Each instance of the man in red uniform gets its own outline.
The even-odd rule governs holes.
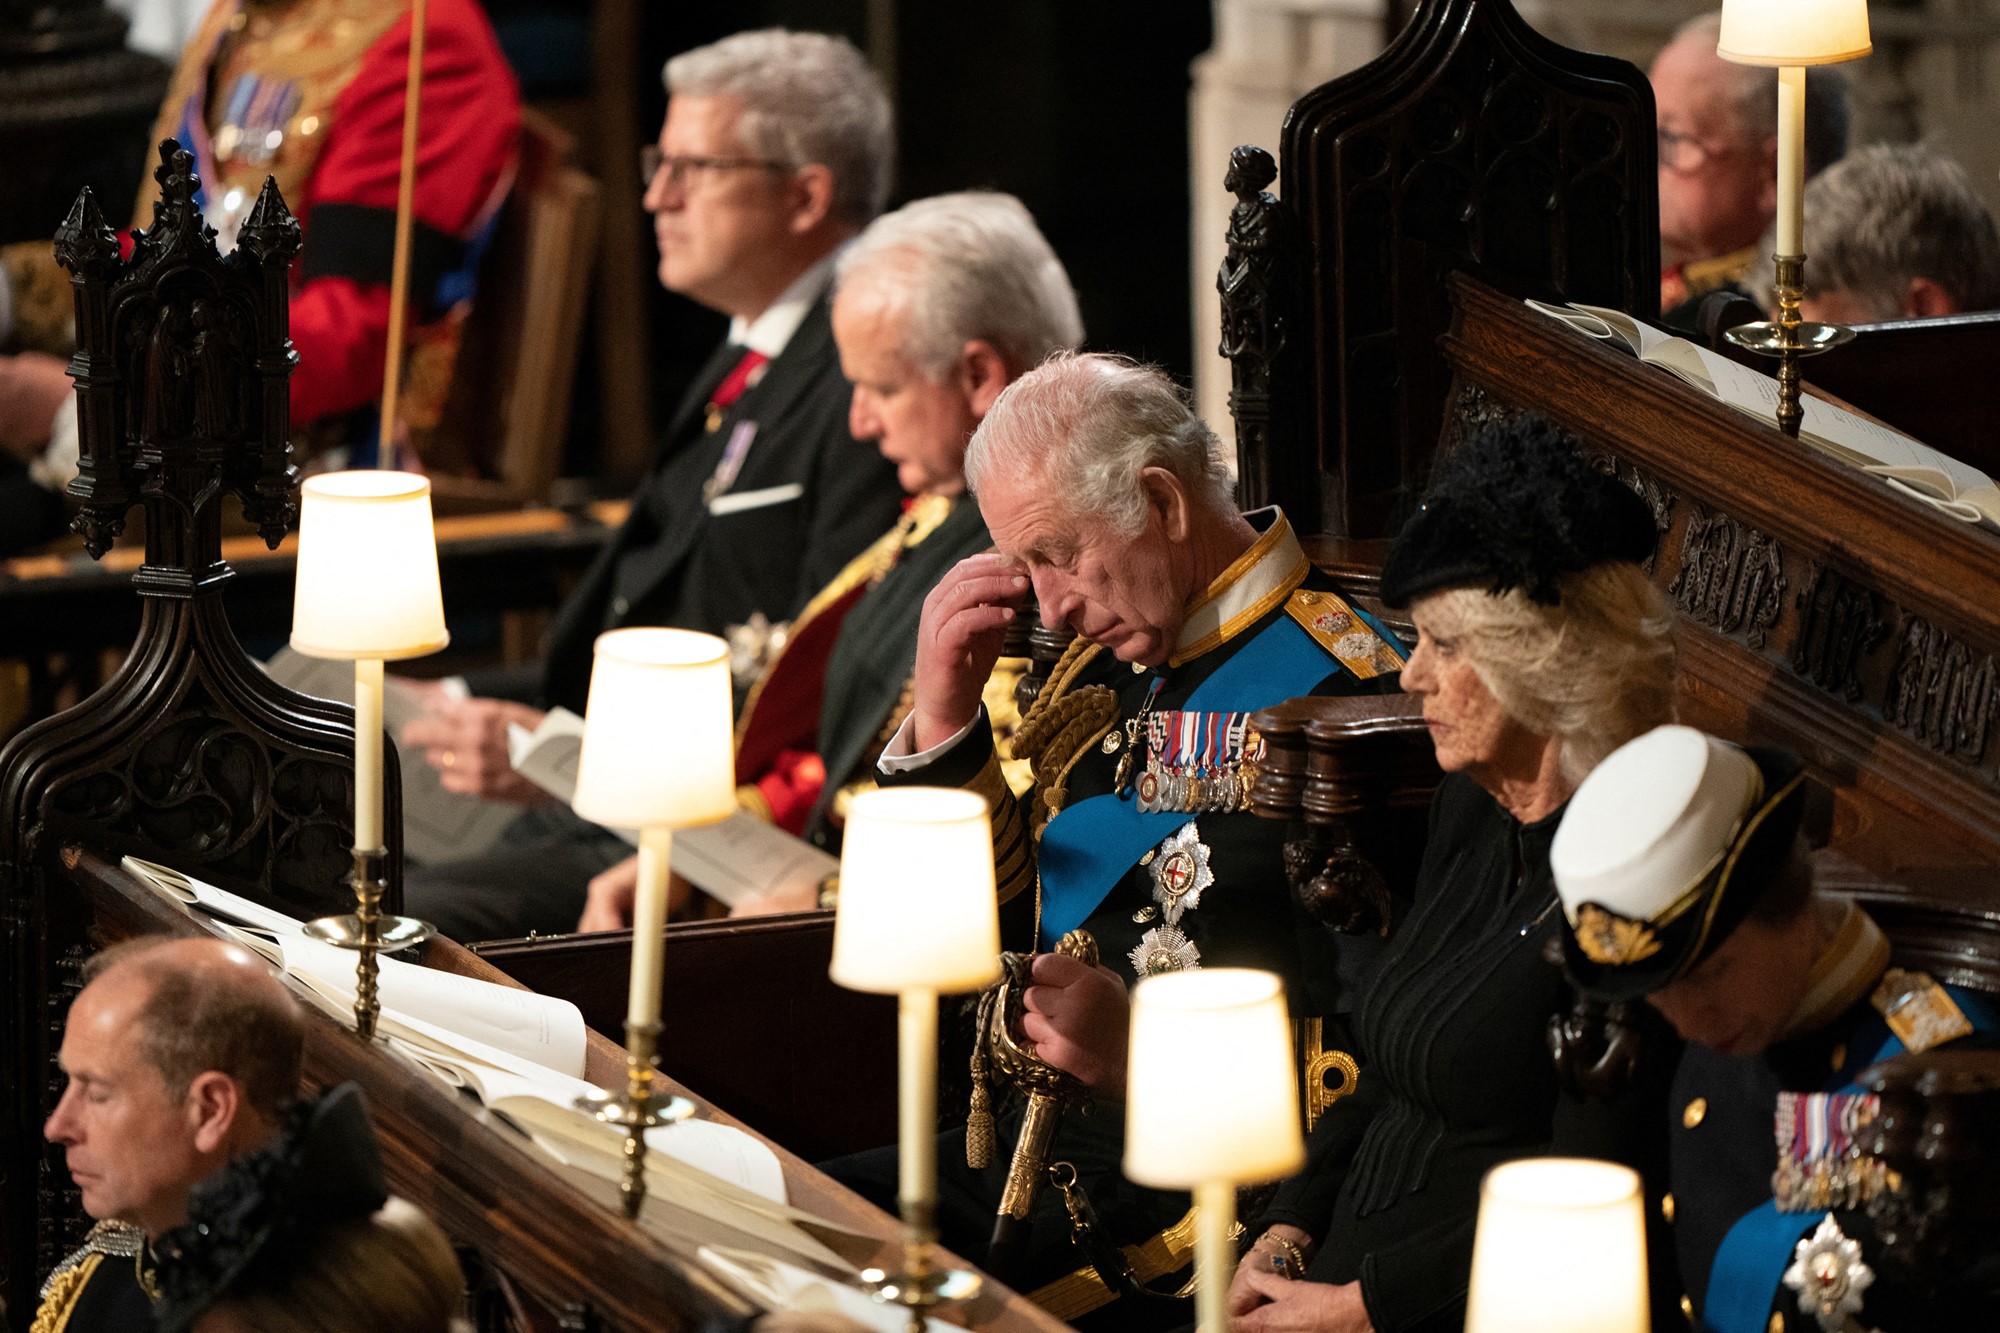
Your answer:
[[[291,381],[292,421],[323,446],[343,442],[347,414],[375,405],[383,386],[411,17],[410,0],[216,0],[182,58],[155,126],[155,140],[173,137],[195,155],[205,213],[227,249],[269,175],[308,238],[294,276],[290,332],[301,361]],[[516,82],[477,0],[433,0],[427,9],[411,257],[411,311],[401,412],[419,447],[443,406],[478,266],[512,177],[520,107]],[[0,443],[27,464],[33,482],[58,491],[75,471],[74,425],[64,426],[61,362],[18,356],[0,365]],[[47,243],[10,247],[0,259],[0,346],[67,353],[72,336],[67,278],[55,267]],[[150,225],[156,183],[142,189],[133,227]]]
[[[382,390],[390,309],[390,286],[412,13],[408,0],[217,0],[184,54],[155,128],[155,138],[175,137],[196,156],[207,216],[228,245],[269,174],[308,237],[294,280],[290,333],[301,360],[290,391],[295,426],[374,406]],[[414,433],[436,423],[477,269],[511,180],[520,112],[518,87],[477,0],[434,0],[427,6],[409,287],[414,315],[402,407]],[[136,226],[148,223],[155,190],[143,190]]]

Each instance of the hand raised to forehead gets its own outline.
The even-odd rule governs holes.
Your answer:
[[[951,569],[926,598],[919,626],[913,690],[913,743],[920,752],[947,741],[977,717],[982,692],[1031,583],[1021,565],[1006,557],[988,553],[966,558]]]

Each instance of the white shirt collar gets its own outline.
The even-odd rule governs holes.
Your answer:
[[[781,354],[813,305],[831,283],[835,262],[845,244],[829,253],[793,281],[766,310],[753,321],[739,316],[731,317],[727,341],[758,352],[773,360]]]

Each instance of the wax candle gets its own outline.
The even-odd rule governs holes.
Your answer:
[[[633,917],[633,940],[627,1025],[646,1025],[660,1021],[669,862],[672,828],[656,826],[641,831],[638,858],[638,876]]]
[[[383,847],[383,724],[384,664],[382,660],[364,658],[355,660],[355,789],[354,832],[355,846],[365,851]]]
[[[1804,138],[1805,68],[1789,65],[1778,70],[1778,110],[1776,255],[1797,256],[1804,255],[1802,225],[1804,178]]]
[[[899,993],[899,1124],[900,1156],[899,1198],[907,1220],[913,1203],[928,1215],[936,1200],[936,1063],[938,1036],[937,1013],[938,991],[916,987]]]
[[[1197,1333],[1227,1333],[1229,1326],[1227,1296],[1237,1263],[1231,1232],[1235,1223],[1235,1186],[1228,1180],[1197,1185],[1193,1191],[1196,1215]]]

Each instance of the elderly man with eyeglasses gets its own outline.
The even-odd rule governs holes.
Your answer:
[[[1728,63],[1717,54],[1721,15],[1712,13],[1696,17],[1680,28],[1655,60],[1649,74],[1655,94],[1658,126],[1660,227],[1663,257],[1661,310],[1668,321],[1691,326],[1694,304],[1711,292],[1731,285],[1742,291],[1742,281],[1756,263],[1758,243],[1776,213],[1776,87],[1772,69]],[[1806,169],[1809,177],[1845,154],[1848,130],[1847,87],[1837,72],[1817,71],[1808,85],[1805,125]]]
[[[542,662],[472,674],[462,690],[429,685],[428,713],[404,731],[405,752],[421,751],[449,789],[527,805],[490,852],[414,870],[405,883],[411,909],[454,937],[475,939],[573,927],[581,885],[629,853],[621,839],[544,800],[508,763],[509,724],[534,728],[548,707],[584,711],[595,636],[628,625],[668,625],[727,636],[739,647],[739,680],[752,680],[800,606],[897,520],[903,495],[893,467],[848,428],[849,390],[831,331],[829,305],[835,255],[878,213],[888,196],[893,155],[892,114],[880,83],[853,45],[838,37],[773,29],[739,34],[673,58],[664,71],[670,102],[659,140],[640,161],[660,255],[662,285],[730,317],[729,337],[692,381],[631,504],[630,516],[556,615]]]

